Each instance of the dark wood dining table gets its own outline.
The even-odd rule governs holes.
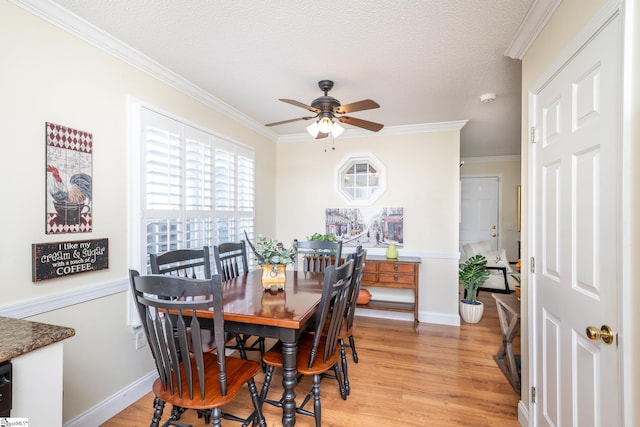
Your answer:
[[[324,277],[323,273],[306,273],[287,270],[284,290],[275,291],[264,289],[261,280],[263,271],[259,269],[223,283],[223,295],[225,328],[227,332],[274,338],[282,341],[283,363],[283,413],[282,420],[283,426],[293,426],[295,422],[295,389],[297,373],[297,341],[315,314],[320,302]],[[202,319],[212,319],[212,311],[198,311],[197,316]]]

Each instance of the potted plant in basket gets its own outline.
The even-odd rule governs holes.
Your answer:
[[[487,259],[481,255],[476,255],[471,257],[459,266],[459,281],[464,287],[466,295],[460,302],[460,313],[463,320],[468,323],[478,323],[483,315],[484,308],[483,303],[477,300],[477,295],[478,289],[489,277],[489,272],[486,267]]]
[[[246,240],[256,257],[256,263],[261,266],[263,270],[262,283],[265,288],[284,288],[286,277],[285,270],[287,265],[292,263],[292,258],[294,254],[290,248],[285,248],[283,244],[274,239],[269,239],[259,233],[256,243],[252,244],[245,231]]]

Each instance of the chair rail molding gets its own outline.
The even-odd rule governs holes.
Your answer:
[[[26,301],[20,301],[4,305],[0,305],[0,316],[12,317],[20,319],[48,312],[100,298],[127,291],[129,290],[129,283],[128,279],[123,279],[108,283],[104,283],[52,295],[48,295]]]

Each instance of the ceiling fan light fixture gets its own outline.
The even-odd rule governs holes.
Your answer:
[[[324,117],[319,120],[318,124],[318,128],[321,133],[327,133],[325,134],[331,133],[331,132],[333,128],[333,123],[330,117]]]
[[[332,131],[331,131],[333,138],[336,138],[340,136],[344,131],[344,127],[341,126],[338,122],[334,122]]]
[[[314,138],[316,138],[319,132],[319,128],[318,123],[317,121],[314,121],[311,125],[307,126],[306,129],[310,135]]]

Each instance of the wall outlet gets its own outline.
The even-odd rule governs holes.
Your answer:
[[[146,338],[145,334],[143,330],[140,330],[135,332],[135,347],[136,349],[140,349],[146,345]]]

